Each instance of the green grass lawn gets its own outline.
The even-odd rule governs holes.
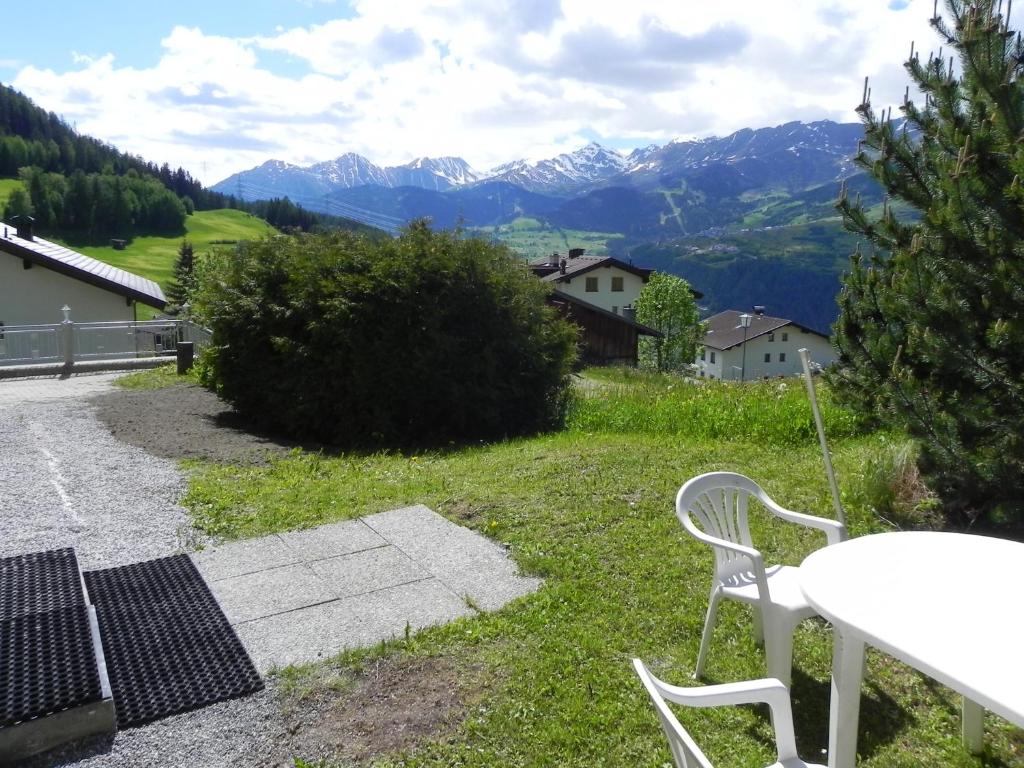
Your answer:
[[[491,612],[318,664],[281,672],[292,707],[308,697],[344,698],[354,671],[378,662],[441,659],[460,668],[467,709],[453,731],[377,762],[378,766],[665,766],[671,760],[653,710],[629,663],[638,655],[663,679],[688,686],[695,661],[712,572],[712,552],[685,534],[674,515],[674,494],[685,479],[710,470],[735,470],[758,479],[783,506],[829,516],[831,501],[805,395],[797,380],[739,386],[723,383],[687,384],[678,378],[597,369],[589,374],[565,429],[555,434],[417,455],[295,452],[266,466],[190,465],[190,483],[185,502],[198,526],[216,537],[239,538],[310,526],[419,502],[505,545],[523,572],[546,579],[539,592]],[[994,716],[987,717],[985,756],[971,757],[959,745],[959,699],[948,690],[880,653],[869,653],[861,717],[858,765],[879,768],[1024,766],[1024,734]],[[852,418],[821,394],[851,532],[855,536],[886,529],[870,509],[879,483],[877,468],[903,443],[886,434],[858,434]],[[831,639],[825,623],[811,620],[795,636],[793,702],[801,756],[822,762],[827,740]],[[774,761],[766,710],[743,708],[686,711],[684,719],[715,765],[759,768]],[[725,600],[710,649],[708,681],[724,682],[765,676],[764,652],[753,645],[749,610]],[[825,541],[821,534],[754,515],[754,538],[770,560],[797,563]]]

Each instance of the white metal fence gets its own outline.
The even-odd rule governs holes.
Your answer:
[[[82,323],[70,322],[46,325],[0,326],[0,366],[83,362],[94,360],[110,360],[167,356],[175,356],[177,341],[188,341],[194,343],[196,352],[209,343],[211,335],[209,331],[187,320],[154,320],[138,322],[123,321]]]

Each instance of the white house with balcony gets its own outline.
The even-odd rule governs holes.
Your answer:
[[[807,348],[812,361],[824,367],[837,360],[837,353],[826,335],[790,320],[766,315],[759,306],[751,314],[728,309],[707,319],[707,330],[696,363],[698,375],[705,378],[740,381],[793,376],[803,371],[798,349]]]

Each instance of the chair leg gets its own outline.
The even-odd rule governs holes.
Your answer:
[[[962,742],[966,750],[971,754],[977,755],[983,753],[984,741],[984,709],[978,704],[965,696],[962,700]]]
[[[791,683],[794,624],[777,615],[766,617],[766,640],[765,645],[767,666],[769,677],[777,678],[787,686]]]
[[[716,618],[718,601],[721,594],[717,588],[713,588],[709,598],[709,603],[702,635],[694,677],[696,679],[702,678],[703,674],[707,652]]]
[[[755,644],[759,647],[763,647],[764,643],[764,622],[762,612],[759,606],[754,605],[752,610],[753,628],[753,637]]]

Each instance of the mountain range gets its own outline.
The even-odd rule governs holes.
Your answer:
[[[733,185],[757,186],[769,182],[789,185],[840,179],[850,172],[850,158],[863,131],[859,124],[822,121],[813,123],[793,122],[771,128],[743,129],[725,137],[674,141],[660,147],[654,143],[624,155],[594,141],[574,152],[539,161],[515,160],[483,173],[475,170],[462,158],[420,158],[404,165],[382,167],[356,153],[347,153],[333,160],[304,167],[273,160],[233,175],[213,185],[214,190],[248,200],[287,197],[295,199],[327,196],[360,186],[379,186],[390,189],[406,186],[442,191],[501,180],[537,194],[564,198],[578,196],[599,187],[622,186],[644,190],[673,185],[702,168],[730,168]],[[780,165],[786,166],[782,179],[775,174]]]
[[[411,219],[428,217],[437,228],[466,227],[503,240],[527,256],[541,255],[542,249],[573,247],[582,239],[602,245],[614,255],[687,278],[704,293],[708,311],[766,304],[772,313],[826,332],[837,315],[835,296],[855,242],[843,229],[834,207],[839,180],[845,179],[851,194],[860,194],[868,206],[881,201],[881,189],[851,162],[864,131],[860,124],[820,121],[738,131],[726,137],[676,141],[636,149],[627,154],[593,143],[572,152],[539,161],[514,160],[481,174],[460,158],[421,158],[405,165],[381,167],[354,153],[304,168],[273,161],[215,184],[214,190],[243,197],[288,197],[310,209],[352,218],[393,232]]]
[[[582,209],[603,209],[609,196],[613,201],[656,193],[646,206],[643,220],[655,220],[684,235],[718,222],[718,215],[681,216],[663,193],[678,197],[686,209],[698,203],[735,197],[763,187],[795,192],[813,185],[835,182],[851,173],[850,159],[863,132],[860,125],[821,121],[811,123],[793,122],[771,128],[745,129],[725,137],[673,142],[639,148],[626,155],[593,142],[573,152],[538,161],[514,160],[482,174],[460,157],[420,158],[404,165],[380,167],[359,154],[347,153],[333,160],[302,167],[273,160],[214,184],[213,190],[249,200],[287,197],[311,208],[327,211],[334,205],[357,209],[370,205],[369,211],[384,217],[403,219],[434,215],[452,208],[461,210],[464,223],[481,226],[503,223],[510,214],[508,205],[470,205],[475,215],[471,221],[466,214],[466,199],[476,197],[496,199],[528,193],[558,200],[560,204],[530,201],[518,214],[550,213],[564,204],[602,190],[618,189],[624,192],[598,195],[596,199],[566,208],[563,218],[578,220]],[[448,198],[417,195],[413,189],[448,194]],[[454,223],[443,215],[439,227]],[[425,206],[421,211],[409,205],[411,201]]]

